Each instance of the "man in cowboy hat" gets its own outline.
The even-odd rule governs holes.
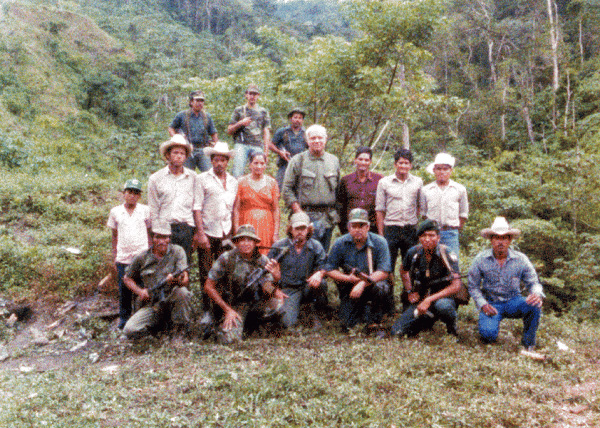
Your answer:
[[[287,115],[290,125],[285,127],[279,128],[275,133],[272,140],[269,144],[269,148],[274,152],[278,154],[279,158],[277,162],[278,170],[276,174],[276,179],[281,192],[285,171],[289,162],[292,157],[308,148],[303,122],[306,114],[301,108],[295,107]]]
[[[235,144],[234,149],[236,154],[232,171],[233,176],[237,178],[243,175],[251,151],[263,151],[267,156],[270,140],[270,133],[271,121],[269,113],[266,109],[257,104],[260,93],[258,86],[250,84],[245,92],[246,104],[235,108],[227,129],[227,133],[234,137]]]
[[[200,236],[198,228],[201,224],[201,220],[197,194],[197,174],[183,165],[186,160],[192,152],[193,148],[181,134],[176,134],[169,140],[160,145],[160,154],[167,163],[167,166],[151,175],[148,181],[148,204],[150,208],[151,224],[159,220],[169,223],[171,228],[171,242],[181,246],[185,252],[189,264],[192,249],[198,242]]]
[[[435,181],[423,187],[420,195],[421,214],[427,218],[437,221],[440,227],[440,242],[448,247],[458,258],[459,252],[459,232],[463,227],[468,216],[469,207],[466,189],[460,184],[450,179],[456,159],[447,153],[439,153],[433,162],[427,168],[428,172],[435,175]]]
[[[173,136],[179,133],[184,135],[188,141],[193,147],[193,154],[185,161],[185,166],[193,170],[197,168],[202,172],[207,171],[211,166],[208,158],[204,155],[203,148],[211,146],[218,141],[218,135],[210,114],[204,111],[205,96],[202,91],[197,90],[189,93],[189,105],[190,109],[177,113],[168,129],[169,134]]]
[[[468,289],[477,307],[480,311],[479,320],[479,332],[481,340],[486,343],[495,342],[499,331],[499,324],[503,318],[522,318],[524,325],[523,337],[521,343],[528,350],[534,347],[544,294],[533,265],[524,254],[510,248],[510,244],[514,238],[520,235],[520,230],[511,228],[504,217],[497,217],[490,228],[483,229],[480,235],[491,240],[491,249],[484,250],[477,255],[468,273]],[[526,298],[522,296],[520,287],[522,283],[526,287],[528,294]]]
[[[420,243],[410,248],[404,258],[401,271],[401,276],[404,287],[408,295],[409,306],[395,323],[392,328],[392,334],[401,337],[405,335],[412,336],[423,330],[431,328],[437,319],[445,323],[448,334],[457,335],[456,329],[457,307],[453,297],[462,287],[458,273],[458,259],[446,246],[439,244],[440,238],[440,229],[436,221],[427,219],[419,224],[416,233]]]
[[[198,201],[197,205],[202,219],[197,232],[199,236],[198,247],[200,281],[204,283],[214,260],[223,252],[222,242],[229,237],[232,231],[232,216],[234,203],[237,193],[238,184],[236,179],[227,172],[227,166],[234,153],[225,142],[218,142],[212,147],[204,148],[205,155],[209,157],[212,165],[211,169],[198,175],[198,184],[197,189]]]
[[[390,299],[391,287],[387,280],[391,269],[390,258],[387,243],[383,237],[369,231],[370,223],[368,213],[364,209],[356,208],[350,212],[348,220],[348,234],[342,236],[335,241],[329,254],[324,268],[328,276],[336,282],[340,297],[339,317],[344,330],[355,327],[359,323],[364,322],[369,329],[380,328],[376,326],[381,323],[387,304]],[[384,333],[380,330],[377,334]]]
[[[274,269],[273,264],[269,264],[269,259],[258,252],[257,245],[260,241],[253,226],[246,224],[239,227],[236,233],[232,238],[235,248],[220,255],[211,268],[203,289],[213,302],[213,317],[217,324],[217,339],[222,343],[229,343],[241,340],[244,335],[252,332],[262,323],[272,320],[281,316],[280,309],[286,296],[282,291],[274,286],[274,281],[279,279],[278,273]],[[255,287],[250,290],[247,286],[250,278],[258,268],[261,275],[256,275]]]

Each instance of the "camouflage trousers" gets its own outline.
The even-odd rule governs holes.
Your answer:
[[[217,342],[221,344],[230,344],[236,342],[242,341],[245,335],[250,334],[262,324],[269,322],[278,322],[281,318],[283,314],[282,308],[284,302],[275,298],[271,298],[267,301],[262,301],[255,303],[245,303],[235,306],[234,308],[241,318],[241,322],[238,322],[236,326],[225,331],[222,327],[222,316],[214,317],[220,320],[215,330],[216,334]]]

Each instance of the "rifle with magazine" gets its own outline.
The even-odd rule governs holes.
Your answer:
[[[357,268],[351,266],[345,263],[342,267],[343,271],[350,275],[353,274],[370,285],[375,285],[375,281],[372,280],[368,274],[364,272]]]
[[[152,306],[156,303],[163,303],[166,299],[167,295],[171,288],[171,284],[168,283],[166,277],[156,285],[149,290],[150,297]],[[189,266],[182,269],[178,270],[171,275],[174,279],[186,271],[189,270]]]
[[[444,277],[433,280],[424,281],[428,287],[426,289],[426,293],[423,293],[423,285],[422,281],[413,278],[413,284],[411,292],[415,292],[419,294],[419,302],[429,295],[432,286],[446,282],[451,283],[455,278],[454,273],[453,273]],[[456,300],[458,304],[464,304],[468,303],[469,297],[468,291],[461,281],[461,290],[452,297]],[[464,278],[468,276],[467,274],[463,274],[458,276],[459,279]]]
[[[240,300],[246,300],[256,301],[260,300],[260,292],[261,280],[267,272],[267,268],[261,266],[252,271],[248,278],[247,283],[240,293]],[[290,250],[294,244],[292,241],[292,244],[281,249],[280,253],[272,259],[279,262]],[[265,290],[267,294],[271,294],[276,289],[273,285],[271,290]],[[246,298],[251,295],[250,299]]]

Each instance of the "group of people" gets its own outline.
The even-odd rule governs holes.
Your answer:
[[[235,142],[233,150],[219,139],[210,115],[204,111],[204,95],[200,90],[190,93],[188,110],[178,113],[168,129],[171,138],[159,147],[167,166],[151,175],[148,181],[148,207],[138,203],[143,185],[136,179],[126,181],[123,192],[124,204],[112,209],[107,223],[113,232],[113,252],[120,290],[120,327],[128,338],[137,338],[168,326],[185,331],[193,325],[188,271],[194,248],[197,252],[199,278],[203,287],[203,306],[213,323],[215,335],[222,344],[240,340],[261,326],[290,329],[297,323],[303,307],[317,324],[320,311],[329,308],[326,278],[330,278],[337,287],[340,302],[338,315],[343,331],[361,324],[378,336],[386,335],[384,319],[394,317],[394,274],[397,258],[401,254],[402,314],[392,323],[391,336],[414,335],[441,320],[450,334],[456,335],[457,305],[471,297],[480,311],[479,331],[482,342],[495,342],[502,318],[524,318],[523,346],[533,348],[544,294],[534,269],[525,255],[511,248],[510,243],[520,233],[500,217],[481,235],[490,239],[492,248],[479,254],[468,272],[468,293],[462,283],[459,268],[459,234],[468,217],[467,189],[450,178],[456,161],[447,153],[439,153],[427,169],[436,179],[428,185],[411,173],[413,159],[411,151],[402,148],[394,154],[395,174],[385,177],[370,170],[373,152],[367,147],[358,147],[354,158],[355,171],[341,178],[339,158],[326,151],[327,131],[320,124],[303,128],[305,112],[297,107],[288,113],[290,125],[278,130],[271,141],[269,113],[257,104],[259,89],[251,84],[246,91],[246,104],[235,109],[227,130]],[[291,214],[284,239],[280,239],[279,193]],[[269,150],[278,154],[277,180],[265,174]],[[166,284],[169,290],[158,300],[154,291]],[[335,225],[342,234],[330,247]],[[521,283],[529,290],[526,298],[521,295]],[[133,299],[142,307],[132,314]],[[247,165],[251,173],[242,176]],[[226,171],[232,162],[232,174]]]

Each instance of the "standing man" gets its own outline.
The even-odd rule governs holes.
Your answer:
[[[293,213],[304,211],[308,214],[314,228],[314,236],[322,245],[325,251],[328,251],[334,225],[339,222],[339,215],[336,210],[336,192],[340,177],[340,167],[338,158],[332,154],[325,152],[327,133],[323,126],[314,124],[306,130],[309,149],[293,157],[289,163],[285,174],[282,193],[284,201]]]
[[[369,215],[370,225],[370,230],[374,232],[378,231],[376,223],[375,202],[377,189],[379,181],[383,176],[369,170],[372,160],[372,151],[370,147],[361,146],[356,149],[354,164],[356,168],[354,173],[342,177],[338,188],[337,199],[341,205],[340,215],[341,219],[339,224],[340,232],[345,235],[348,232],[347,227],[348,216],[351,210],[355,208],[361,208],[367,211]]]
[[[232,173],[235,179],[243,175],[251,151],[261,151],[268,155],[268,151],[270,140],[270,134],[271,120],[268,111],[257,104],[260,92],[256,85],[250,84],[245,92],[246,104],[235,108],[226,132],[234,138],[235,146],[234,144],[235,158]]]
[[[190,93],[189,98],[189,103],[190,109],[177,113],[171,124],[167,129],[171,137],[178,133],[184,135],[189,143],[193,146],[193,154],[186,161],[184,165],[193,170],[197,167],[201,173],[210,169],[210,162],[203,152],[203,148],[211,146],[218,141],[218,135],[212,119],[208,113],[204,111],[205,99],[204,92],[197,90]]]
[[[436,156],[434,162],[427,167],[427,171],[435,175],[435,181],[423,187],[421,194],[421,203],[422,215],[429,219],[437,221],[441,229],[440,242],[448,247],[458,258],[459,252],[459,232],[463,227],[467,219],[469,208],[467,194],[465,187],[450,179],[456,159],[447,153],[441,153]]]
[[[278,256],[283,250],[288,249],[284,256],[280,259],[276,268],[280,271],[281,275],[278,285],[287,296],[282,309],[284,313],[282,320],[285,327],[289,328],[296,324],[302,301],[310,301],[314,303],[313,310],[324,309],[327,304],[326,284],[324,282],[324,273],[323,269],[327,256],[321,244],[316,240],[312,238],[313,228],[307,214],[302,211],[291,216],[287,231],[287,238],[280,240],[274,244],[268,255],[270,259]]]
[[[170,224],[160,220],[152,224],[153,244],[151,248],[137,255],[127,269],[123,280],[126,286],[136,295],[143,306],[126,322],[123,331],[127,338],[134,339],[162,330],[171,325],[180,329],[186,329],[191,321],[191,294],[188,289],[189,277],[187,272],[182,270],[188,267],[184,250],[179,246],[170,243]],[[165,301],[152,304],[153,296],[148,292],[163,281],[167,281],[168,288],[165,292]],[[182,272],[177,276],[173,276],[176,272]]]
[[[152,225],[156,221],[162,221],[170,224],[170,238],[172,243],[181,246],[184,250],[189,264],[192,249],[200,240],[199,228],[202,222],[196,194],[196,184],[197,176],[195,172],[185,167],[184,163],[192,151],[192,147],[181,134],[176,134],[169,140],[161,144],[160,151],[163,159],[167,162],[167,166],[151,175],[148,182],[148,201]]]
[[[305,131],[303,127],[303,123],[305,116],[305,111],[299,108],[294,108],[288,114],[289,126],[280,128],[274,133],[273,140],[269,144],[270,149],[274,152],[278,154],[279,158],[277,161],[278,170],[276,175],[276,179],[281,193],[285,171],[289,162],[292,157],[308,148],[306,141]]]
[[[477,255],[468,273],[468,289],[479,311],[479,332],[481,340],[486,343],[496,342],[500,323],[503,318],[522,318],[524,326],[521,344],[529,351],[534,348],[544,295],[541,285],[538,280],[534,267],[526,255],[510,248],[513,239],[520,235],[520,230],[511,228],[504,217],[497,217],[490,228],[483,229],[480,235],[491,240],[491,249],[484,250]],[[528,293],[526,298],[521,295],[520,287],[522,282],[525,286]]]
[[[364,322],[370,329],[381,322],[390,296],[391,288],[387,280],[391,269],[388,247],[384,238],[369,231],[370,224],[367,212],[359,207],[350,212],[348,223],[349,233],[338,238],[335,242],[328,257],[324,268],[328,276],[334,280],[338,288],[340,299],[339,317],[344,330],[354,327],[357,323]]]
[[[223,142],[217,142],[214,147],[205,148],[205,155],[211,159],[212,168],[198,176],[198,206],[201,213],[201,223],[198,228],[199,242],[198,254],[199,258],[200,282],[204,284],[213,262],[223,252],[222,241],[230,236],[232,229],[232,222],[233,208],[238,186],[237,180],[227,172],[228,162],[234,154],[233,150],[229,150],[227,143]]]
[[[409,306],[395,323],[392,328],[392,335],[402,336],[407,335],[412,336],[425,329],[431,328],[437,319],[445,323],[448,334],[457,335],[456,327],[457,307],[453,297],[462,287],[458,273],[458,259],[445,245],[439,244],[440,238],[440,231],[437,222],[430,220],[425,220],[419,224],[417,232],[419,244],[409,249],[403,261],[401,276],[404,288],[408,293]]]

